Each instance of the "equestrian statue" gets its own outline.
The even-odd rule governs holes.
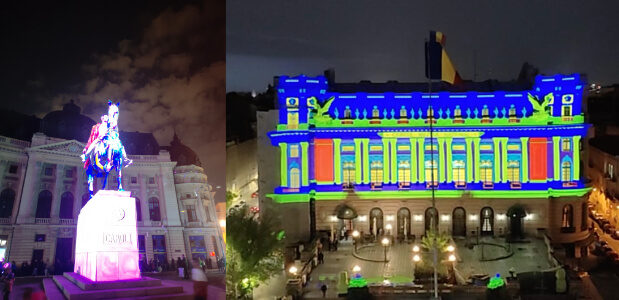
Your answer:
[[[94,178],[103,175],[103,181],[102,190],[106,188],[107,183],[107,179],[111,170],[116,170],[117,174],[118,190],[123,192],[122,183],[122,173],[123,163],[126,163],[126,167],[132,164],[132,160],[128,159],[124,148],[119,138],[118,124],[119,110],[118,111],[119,103],[114,104],[108,99],[108,114],[101,116],[101,123],[94,125],[91,131],[90,137],[81,157],[84,163],[84,167],[87,171],[88,182],[90,198],[94,197]]]

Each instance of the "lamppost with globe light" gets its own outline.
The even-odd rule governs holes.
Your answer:
[[[387,262],[387,249],[389,245],[389,239],[387,238],[383,238],[382,240],[382,244],[384,248],[384,261]]]
[[[391,235],[392,226],[391,224],[387,224],[386,227],[387,231],[387,235]]]
[[[357,265],[355,265],[352,270],[353,270],[353,271],[356,275],[360,275],[359,274],[361,270],[361,268]]]
[[[354,252],[357,253],[358,241],[358,239],[360,235],[359,231],[355,230],[354,230],[352,234],[353,238],[354,248]]]

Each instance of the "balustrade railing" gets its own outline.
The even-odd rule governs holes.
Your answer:
[[[35,224],[50,224],[50,218],[35,218]]]
[[[65,225],[76,225],[76,223],[77,223],[75,219],[60,219],[60,224]]]
[[[10,217],[8,218],[0,218],[0,224],[11,224],[11,219]]]

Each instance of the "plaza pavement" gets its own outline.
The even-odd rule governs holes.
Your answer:
[[[36,276],[34,277],[18,277],[14,283],[13,290],[10,295],[10,299],[31,299],[27,296],[37,292],[43,291],[43,286],[42,282],[43,278],[49,278],[52,276]],[[221,273],[208,272],[207,277],[209,280],[208,295],[208,299],[219,300],[225,300],[225,274]],[[173,272],[169,271],[155,274],[151,273],[142,273],[143,276],[159,279],[168,284],[182,285],[184,293],[193,294],[193,281],[180,279],[177,272]],[[52,300],[58,300],[56,299],[49,299]]]
[[[365,278],[374,281],[384,278],[396,280],[412,280],[414,272],[413,253],[413,244],[401,244],[397,243],[389,247],[388,254],[389,263],[362,260],[353,256],[354,247],[350,240],[339,243],[338,251],[324,251],[324,257],[325,263],[314,268],[310,280],[304,290],[304,299],[322,298],[321,286],[324,282],[328,286],[327,298],[337,299],[337,274],[342,271],[348,271],[350,277],[354,276],[352,270],[355,265],[361,268],[360,274]],[[457,268],[464,279],[467,279],[470,274],[487,274],[491,276],[499,272],[503,277],[509,276],[509,269],[513,267],[517,272],[540,271],[552,268],[547,260],[546,247],[543,240],[532,236],[529,243],[512,244],[513,255],[509,258],[493,261],[478,261],[481,257],[481,246],[477,246],[470,250],[465,247],[465,240],[455,241],[458,260]],[[283,272],[260,286],[254,291],[254,299],[273,299],[284,295],[286,282],[290,277]],[[358,256],[374,260],[384,260],[384,248],[379,244],[367,244],[359,247]],[[488,258],[505,256],[508,252],[501,248],[484,245],[484,258]],[[504,244],[504,238],[484,238],[480,241]]]

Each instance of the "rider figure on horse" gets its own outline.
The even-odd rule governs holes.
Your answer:
[[[118,127],[116,122],[110,122],[109,115],[103,115],[101,118],[101,123],[94,125],[91,131],[90,137],[86,146],[83,150],[83,154],[81,156],[82,160],[85,164],[85,168],[89,163],[89,156],[96,148],[102,153],[109,149],[110,143],[111,141],[121,148],[123,159],[126,163],[125,167],[131,165],[133,161],[128,158],[125,150],[118,137]],[[108,172],[111,170],[112,166],[111,151],[108,151],[108,162],[105,167]],[[113,134],[113,138],[109,137]]]

